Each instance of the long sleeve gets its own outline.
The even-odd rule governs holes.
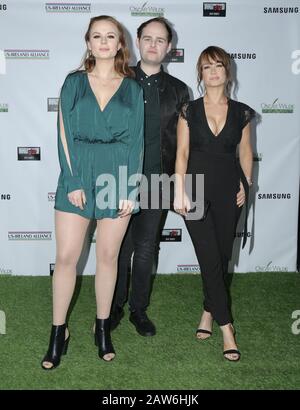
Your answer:
[[[78,189],[82,189],[82,184],[78,173],[76,156],[71,126],[71,113],[76,101],[76,84],[77,78],[73,75],[68,75],[64,83],[61,91],[57,125],[58,131],[58,152],[61,171],[61,176],[64,187],[68,193]]]
[[[137,93],[133,92],[133,97],[134,99],[132,112],[129,121],[130,140],[129,147],[128,170],[128,179],[132,175],[136,174],[140,174],[139,179],[138,177],[134,186],[128,184],[128,198],[132,191],[136,188],[138,182],[140,182],[143,167],[144,149],[144,107],[143,92],[142,88],[138,87]]]

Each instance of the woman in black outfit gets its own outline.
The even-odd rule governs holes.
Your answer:
[[[205,218],[197,219],[186,219],[186,225],[193,243],[202,274],[204,297],[204,310],[196,334],[198,339],[204,340],[211,336],[213,320],[217,322],[223,332],[224,350],[224,357],[231,361],[239,361],[240,355],[235,340],[227,288],[225,282],[238,220],[250,186],[251,182],[253,156],[250,137],[250,121],[255,113],[249,106],[230,99],[227,91],[230,80],[230,58],[224,49],[210,46],[202,52],[197,62],[198,80],[199,85],[203,81],[205,92],[203,97],[184,105],[178,123],[176,169],[176,192],[174,202],[174,209],[185,217],[190,210],[190,201],[186,193],[185,174],[193,174],[193,198],[196,191],[195,174],[204,174],[204,202],[209,205]],[[235,158],[237,145],[239,150],[240,166]]]

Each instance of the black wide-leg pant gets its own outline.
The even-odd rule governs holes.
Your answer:
[[[222,251],[218,238],[218,234],[214,220],[212,208],[208,210],[207,217],[203,220],[186,220],[185,222],[192,241],[199,264],[200,265],[204,296],[204,307],[205,311],[210,312],[220,327],[232,322],[232,317],[230,309],[228,289],[226,282],[226,278],[228,267],[228,257]]]

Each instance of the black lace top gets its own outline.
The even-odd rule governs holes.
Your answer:
[[[184,104],[181,109],[181,115],[188,123],[190,134],[190,151],[197,150],[213,153],[235,153],[236,148],[240,141],[242,136],[242,130],[250,121],[255,115],[255,111],[246,104],[229,99],[228,102],[228,108],[226,121],[224,126],[217,136],[214,135],[209,126],[205,113],[203,97]]]

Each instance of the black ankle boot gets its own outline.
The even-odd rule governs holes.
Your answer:
[[[47,352],[41,363],[42,368],[45,370],[51,370],[59,366],[61,358],[61,355],[65,355],[67,352],[70,336],[70,335],[65,339],[66,324],[61,325],[52,325],[51,333],[50,338],[49,347]],[[51,367],[45,367],[44,362],[49,362],[54,365]]]
[[[105,361],[110,361],[114,359],[108,360],[104,359],[104,355],[111,353],[115,354],[115,351],[112,344],[110,332],[110,320],[109,318],[105,319],[100,319],[96,318],[95,339],[95,345],[98,346],[98,353],[99,357]]]

